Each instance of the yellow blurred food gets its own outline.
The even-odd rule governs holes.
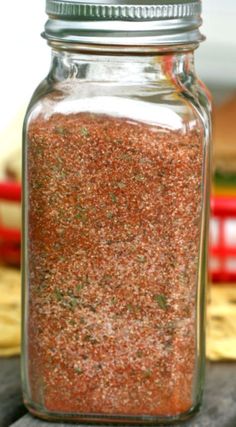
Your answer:
[[[20,270],[12,269],[0,267],[0,356],[6,356],[18,354],[20,353],[20,335],[21,313],[20,302],[21,304]]]
[[[212,285],[210,291],[210,301],[207,312],[208,323],[207,332],[207,357],[211,360],[215,361],[222,360],[236,360],[236,284],[231,285],[221,284],[219,285]]]

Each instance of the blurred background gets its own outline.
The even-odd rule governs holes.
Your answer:
[[[236,0],[203,0],[203,15],[204,23],[202,30],[207,39],[196,52],[196,66],[198,74],[211,91],[213,98],[213,145],[214,175],[211,204],[212,208],[209,273],[209,282],[213,283],[208,294],[208,322],[207,355],[210,360],[236,360],[236,284],[236,220],[236,29],[235,25],[236,7]],[[11,2],[4,2],[1,6],[2,19],[0,28],[1,54],[0,80],[1,84],[0,109],[0,255],[1,262],[0,273],[0,355],[11,355],[19,353],[20,339],[20,273],[18,269],[20,262],[20,204],[21,188],[20,184],[21,174],[21,135],[22,123],[26,107],[35,88],[47,73],[50,63],[50,50],[40,36],[46,19],[44,11],[44,0],[23,0],[14,3],[14,10]]]

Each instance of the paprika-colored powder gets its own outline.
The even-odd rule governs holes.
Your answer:
[[[43,405],[49,412],[62,413],[173,416],[190,411],[195,403],[192,398],[197,355],[196,344],[196,297],[198,274],[202,201],[203,130],[176,131],[127,119],[89,113],[67,114],[56,113],[47,118],[39,116],[30,122],[27,137],[28,221],[29,315],[28,334],[29,380],[32,398],[39,405]]]

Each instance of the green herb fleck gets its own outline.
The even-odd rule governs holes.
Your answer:
[[[112,212],[108,212],[107,214],[107,218],[110,219],[114,218],[113,217],[113,213]]]
[[[144,164],[148,163],[152,163],[152,160],[147,157],[144,157],[140,159],[140,163]]]
[[[58,301],[62,301],[63,297],[63,295],[61,291],[60,291],[57,287],[54,291],[55,296],[57,300]]]
[[[135,305],[131,303],[128,303],[126,307],[129,312],[136,314],[139,312],[140,312],[141,308],[139,305]]]
[[[111,300],[111,304],[116,304],[117,299],[115,298],[117,297],[112,297]]]
[[[60,135],[64,136],[65,135],[67,130],[63,127],[59,126],[55,128],[55,132]]]
[[[127,307],[128,311],[133,312],[134,310],[134,306],[130,303],[126,305],[128,306]]]
[[[111,193],[110,196],[113,203],[116,203],[117,202],[117,198],[115,194],[113,193]]]
[[[54,243],[53,243],[52,247],[53,245],[53,250],[54,248],[57,252],[58,251],[62,248],[61,247],[60,243],[56,242]]]
[[[85,277],[79,277],[79,282],[77,286],[77,291],[79,292],[87,285],[89,285],[89,279],[88,275],[83,276]]]
[[[117,185],[118,188],[122,189],[126,187],[126,184],[121,181],[122,182],[118,182]]]
[[[99,342],[91,335],[87,334],[86,336],[85,334],[84,341],[90,342],[92,344],[96,344]]]
[[[68,305],[69,303],[69,306],[73,311],[77,305],[78,301],[77,301],[76,297],[72,296],[70,296],[70,299]]]
[[[87,220],[87,209],[85,207],[79,206],[78,207],[78,213],[76,215],[76,219],[78,219],[83,223],[85,223]]]
[[[43,152],[41,148],[37,148],[36,150],[35,148],[35,155],[39,156],[43,156],[42,155]]]
[[[43,187],[41,186],[43,186],[41,182],[35,181],[35,183],[33,185],[34,189],[39,189]]]
[[[144,372],[144,377],[146,378],[150,378],[152,374],[152,373],[151,369],[146,369]]]
[[[121,160],[130,161],[132,160],[132,156],[131,155],[127,153],[123,153],[120,157]]]
[[[81,135],[86,137],[89,136],[89,132],[87,128],[85,127],[81,127],[80,131]]]
[[[165,295],[161,294],[158,294],[154,296],[154,299],[158,304],[161,309],[166,310],[167,308],[167,300]]]
[[[170,331],[174,332],[173,331],[175,330],[176,326],[175,322],[171,321],[167,322],[166,328]]]
[[[141,358],[143,356],[143,352],[140,350],[138,350],[137,353],[136,353],[138,358]]]
[[[147,261],[146,257],[142,255],[138,255],[137,257],[137,261],[140,263],[145,263]]]
[[[95,368],[99,370],[103,369],[102,368],[102,364],[100,363],[99,363],[95,365]]]
[[[80,213],[79,212],[76,216],[76,219],[78,219],[82,221],[83,222],[87,221],[86,220],[86,216],[84,214]]]
[[[56,173],[59,173],[61,170],[61,165],[60,164],[58,165],[52,165],[51,170]]]
[[[143,175],[139,174],[138,174],[134,176],[135,181],[140,182],[144,181],[145,179],[145,177]]]
[[[63,171],[61,171],[60,174],[60,178],[62,179],[66,178],[67,174]]]
[[[82,368],[81,368],[78,366],[74,368],[75,372],[79,375],[81,375],[83,372]]]

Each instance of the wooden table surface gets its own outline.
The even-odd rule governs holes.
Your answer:
[[[236,363],[209,363],[207,367],[206,383],[203,406],[200,412],[193,418],[187,422],[176,425],[176,427],[236,427]],[[34,418],[29,415],[23,405],[21,394],[20,377],[20,365],[19,358],[4,358],[0,359],[0,427],[68,427],[73,424],[53,423],[47,423]]]

